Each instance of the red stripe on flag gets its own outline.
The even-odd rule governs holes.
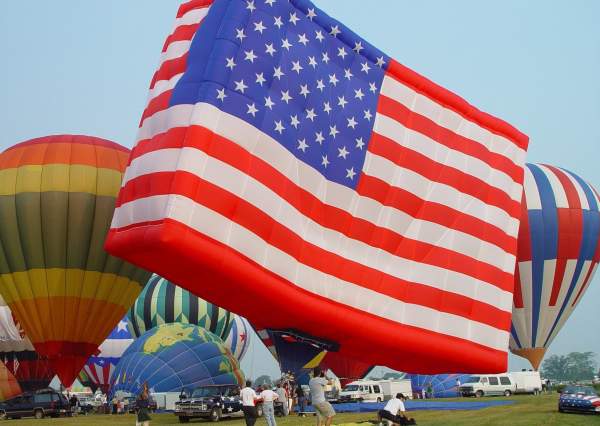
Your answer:
[[[122,201],[127,202],[132,196],[136,199],[151,196],[173,194],[184,196],[218,213],[252,232],[273,246],[293,257],[301,263],[319,271],[404,302],[418,305],[468,318],[505,331],[510,324],[510,313],[470,298],[424,285],[403,280],[337,255],[305,241],[299,236],[261,210],[242,199],[215,185],[187,172],[178,171],[174,173],[168,172],[150,174],[141,176],[131,181],[122,189],[122,193],[127,194]]]
[[[454,111],[466,119],[471,121],[493,133],[509,139],[517,146],[523,149],[527,149],[529,138],[507,122],[479,110],[454,93],[440,86],[423,76],[392,59],[388,67],[387,74],[404,84],[409,86],[414,90],[426,96],[436,103],[441,104]]]
[[[391,118],[400,123],[405,127],[420,133],[437,142],[447,147],[478,159],[495,169],[503,172],[509,176],[514,182],[522,183],[523,179],[523,169],[504,156],[490,151],[482,144],[455,133],[437,124],[428,118],[417,113],[409,109],[402,104],[388,97],[381,95],[377,109],[379,113]]]
[[[183,146],[196,148],[252,177],[266,186],[305,216],[325,227],[339,232],[351,238],[384,250],[397,256],[454,271],[488,282],[504,290],[512,290],[513,275],[491,265],[468,256],[448,249],[405,237],[387,228],[379,227],[368,221],[353,216],[346,211],[323,203],[311,193],[299,187],[269,164],[254,156],[238,145],[199,126],[191,126],[183,139],[181,130],[169,132],[160,136],[161,147],[181,148],[184,139]],[[135,193],[135,187],[130,187],[127,183],[121,192],[117,207],[140,196]],[[252,168],[248,170],[247,164],[253,164]],[[136,151],[132,157],[136,157],[140,154]],[[144,144],[147,150],[149,144]]]
[[[384,136],[374,133],[368,147],[369,152],[386,158],[399,166],[410,170],[432,181],[448,185],[463,193],[470,195],[482,201],[483,203],[497,207],[503,210],[512,217],[518,218],[520,213],[520,203],[511,199],[506,192],[488,184],[482,180],[462,171],[433,160],[422,154],[403,146]]]
[[[166,80],[170,80],[174,76],[183,73],[186,69],[189,52],[179,57],[169,60],[163,62],[160,67],[154,75],[150,85],[150,89],[153,89],[158,81]]]
[[[168,108],[170,99],[171,98],[172,90],[169,90],[164,92],[152,99],[151,99],[143,113],[140,122],[140,127],[145,119],[151,116],[160,111],[162,111]]]
[[[164,44],[162,52],[166,52],[170,44],[179,41],[187,41],[191,40],[198,29],[201,22],[193,24],[185,25],[178,26],[172,34],[168,36]]]
[[[180,18],[190,11],[194,9],[198,9],[205,8],[211,5],[215,0],[192,0],[180,5],[177,13],[176,18]]]
[[[340,348],[340,354],[357,354],[366,347],[378,347],[372,354],[374,364],[387,364],[392,368],[404,368],[410,371],[441,372],[438,355],[421,352],[423,347],[435,347],[437,352],[445,354],[444,368],[456,371],[464,365],[466,355],[472,362],[472,373],[483,373],[487,371],[501,371],[506,368],[506,350],[499,350],[468,340],[436,332],[432,330],[395,322],[335,301],[300,288],[226,245],[194,230],[179,222],[163,218],[159,227],[149,223],[138,223],[126,233],[114,228],[110,230],[107,240],[107,249],[118,255],[128,253],[131,260],[137,264],[155,265],[159,267],[157,273],[174,282],[180,282],[189,288],[191,284],[189,270],[198,260],[199,253],[211,253],[204,273],[207,280],[224,284],[205,288],[208,299],[223,300],[230,296],[233,287],[227,283],[235,282],[241,284],[234,289],[240,296],[238,300],[246,300],[256,286],[264,288],[262,304],[241,303],[236,305],[237,312],[246,317],[256,317],[262,306],[272,305],[284,300],[294,300],[295,303],[282,305],[282,315],[271,316],[273,328],[286,328],[286,318],[302,316],[307,305],[312,307],[314,314],[306,319],[307,327],[320,329],[322,338],[333,341],[339,338],[339,328],[321,320],[334,312],[342,313],[349,326],[351,337]],[[397,349],[397,341],[404,341],[402,362],[395,362],[388,357],[389,353]],[[214,270],[215,263],[222,263],[231,266],[223,270]],[[149,252],[148,247],[159,248]],[[359,330],[370,330],[360,334]]]
[[[503,230],[480,219],[464,214],[442,204],[424,201],[413,194],[401,188],[391,186],[390,184],[379,179],[363,174],[356,189],[359,195],[369,197],[383,204],[400,210],[416,218],[436,223],[449,228],[463,232],[495,245],[509,253],[516,254],[516,239],[506,234]],[[511,286],[505,286],[504,289],[510,290]]]

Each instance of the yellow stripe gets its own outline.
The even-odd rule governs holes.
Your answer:
[[[48,164],[46,165],[30,165],[0,170],[0,195],[13,195],[23,192],[45,192],[52,191],[89,193],[104,196],[116,196],[120,188],[123,174],[113,169],[99,168],[83,165]]]
[[[303,369],[312,369],[316,367],[320,364],[327,353],[327,351],[322,351],[306,364],[303,367]]]
[[[54,297],[78,297],[105,301],[122,306],[127,310],[130,306],[130,301],[135,298],[142,288],[141,284],[130,280],[129,278],[110,273],[103,273],[95,271],[86,271],[78,269],[51,268],[53,269],[37,269],[0,275],[1,291],[8,305],[20,300]]]

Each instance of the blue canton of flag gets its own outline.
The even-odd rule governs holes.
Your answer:
[[[190,48],[188,70],[175,87],[170,105],[207,102],[250,123],[280,143],[296,157],[318,170],[328,179],[353,188],[357,185],[374,124],[379,92],[389,58],[360,38],[338,22],[328,17],[317,15],[310,2],[220,0],[213,4],[211,13],[215,15],[228,13],[228,20],[219,28],[210,25],[221,20],[216,18],[200,27]],[[213,45],[200,42],[210,35],[216,40]]]

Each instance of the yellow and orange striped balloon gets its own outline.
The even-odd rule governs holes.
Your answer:
[[[150,276],[147,272],[107,254],[103,248],[129,152],[126,148],[109,141],[87,136],[58,135],[35,139],[13,146],[0,154],[0,292],[21,324],[38,352],[47,357],[64,385],[71,384],[88,358],[124,315]]]

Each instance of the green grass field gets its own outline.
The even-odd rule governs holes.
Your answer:
[[[539,426],[567,426],[600,425],[600,415],[562,414],[557,411],[558,394],[552,394],[541,396],[519,396],[511,398],[517,402],[513,405],[489,408],[475,411],[416,411],[409,414],[416,419],[418,425],[463,426],[506,425]],[[113,426],[124,425],[135,425],[135,419],[134,415],[113,416],[109,415],[90,415],[71,418],[38,420],[28,419],[0,421],[0,425],[10,425],[23,426],[34,425],[63,426],[109,425]],[[355,423],[375,419],[375,413],[361,413],[359,414],[338,414],[334,419],[334,424]],[[314,417],[300,418],[296,416],[291,416],[284,418],[277,418],[278,426],[311,426],[316,421]],[[154,414],[151,425],[174,425],[179,424],[177,418],[172,414]],[[221,426],[241,426],[245,425],[243,418],[221,420]],[[208,422],[201,420],[196,420],[188,424],[207,424]],[[259,419],[256,426],[265,426],[265,419]]]

